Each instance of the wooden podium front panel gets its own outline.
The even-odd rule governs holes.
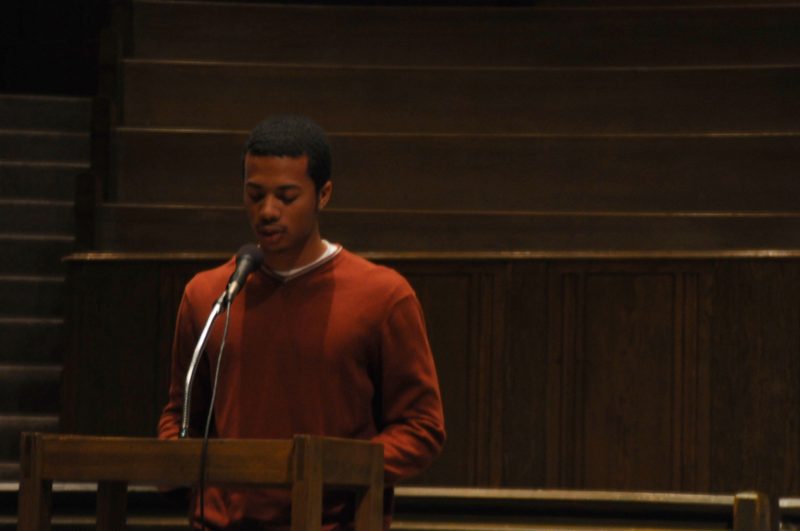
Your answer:
[[[199,439],[163,440],[148,438],[125,438],[70,436],[24,433],[22,437],[21,475],[19,501],[19,531],[46,531],[50,529],[52,481],[98,482],[97,519],[99,531],[115,531],[124,527],[127,484],[132,483],[163,485],[193,485],[198,483],[203,442]],[[377,531],[383,528],[383,450],[381,445],[367,442],[299,435],[290,440],[212,440],[208,442],[204,471],[208,484],[290,488],[292,492],[292,531],[318,531],[321,525],[323,487],[352,490],[356,496],[356,531]]]

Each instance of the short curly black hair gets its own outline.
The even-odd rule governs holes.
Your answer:
[[[245,145],[242,157],[242,173],[244,178],[244,158],[246,154],[261,156],[281,156],[298,157],[308,155],[308,174],[314,183],[316,191],[320,190],[324,184],[330,180],[331,168],[330,146],[324,130],[315,122],[307,117],[299,115],[274,115],[259,123],[252,131]]]

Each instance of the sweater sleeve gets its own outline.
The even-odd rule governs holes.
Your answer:
[[[191,304],[185,291],[179,307],[173,344],[168,401],[161,414],[158,426],[158,435],[160,439],[173,439],[178,438],[182,419],[183,397],[186,375],[199,333],[192,318]],[[205,426],[205,420],[208,403],[210,399],[209,378],[209,368],[207,358],[204,354],[199,361],[192,388],[190,420],[190,436],[195,437],[201,435]]]
[[[384,444],[385,482],[391,484],[419,473],[429,466],[441,450],[445,440],[443,410],[435,366],[428,340],[422,310],[413,291],[393,304],[382,326],[381,335],[381,420],[380,433],[372,440]]]

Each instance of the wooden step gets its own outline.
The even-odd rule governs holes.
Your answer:
[[[53,162],[79,164],[86,164],[90,156],[90,137],[88,133],[38,130],[20,130],[0,129],[0,159],[16,161],[21,160],[27,160],[43,162]]]
[[[0,462],[5,461],[18,461],[20,453],[20,434],[23,432],[34,432],[57,433],[59,426],[59,419],[57,415],[31,415],[9,414],[0,414]]]
[[[628,251],[695,251],[724,253],[748,250],[776,251],[800,248],[800,215],[753,216],[739,215],[600,213],[503,213],[337,210],[323,211],[321,229],[324,237],[357,252],[446,253],[504,253],[549,251],[582,252]],[[106,204],[98,212],[98,250],[126,252],[209,252],[232,253],[241,244],[253,239],[240,210],[234,207],[176,207]]]
[[[330,137],[332,146],[334,191],[331,206],[337,208],[503,211],[621,211],[672,212],[797,211],[800,191],[796,168],[800,165],[800,135],[620,136],[575,137],[543,136],[334,135]],[[247,133],[126,129],[118,132],[118,164],[117,201],[128,203],[151,203],[241,205],[241,152]]]
[[[0,366],[0,413],[16,415],[23,414],[39,414],[46,413],[57,414],[60,410],[60,382],[62,369],[60,365],[32,365],[9,364]]]
[[[91,118],[91,99],[87,98],[0,94],[0,126],[4,129],[86,132],[90,130]]]
[[[75,176],[89,169],[89,163],[51,163],[31,161],[7,161],[0,160],[0,197],[10,197],[36,199],[46,199],[68,201],[72,201],[75,195]]]
[[[29,233],[36,233],[40,232],[56,234],[71,235],[74,231],[75,219],[73,202],[61,200],[18,198],[0,198],[0,226],[4,227],[6,231]]]
[[[124,65],[124,125],[129,126],[250,130],[262,117],[275,113],[306,113],[331,132],[503,134],[549,133],[556,134],[675,133],[725,132],[797,132],[800,119],[800,99],[793,96],[800,91],[800,67],[662,68],[602,68],[582,69],[560,68],[367,68],[343,66],[310,66],[127,60]]]
[[[7,461],[0,461],[0,481],[18,481],[19,477],[19,460],[9,460]],[[16,529],[16,527],[12,528],[7,529]],[[15,522],[15,518],[13,521]]]
[[[0,345],[4,345],[0,353],[0,364],[24,363],[35,364],[60,363],[63,358],[62,336],[63,328],[63,318],[28,316],[4,317],[0,316]]]
[[[141,58],[302,63],[426,66],[623,66],[751,64],[795,64],[800,62],[800,6],[790,4],[759,5],[756,1],[737,6],[698,6],[699,2],[670,5],[663,2],[626,2],[627,7],[610,7],[623,2],[553,2],[512,9],[500,7],[431,7],[426,5],[385,7],[365,6],[308,6],[254,3],[135,1],[133,5],[134,56]]]
[[[47,318],[58,318],[62,316],[64,291],[64,278],[59,276],[0,276],[0,315],[11,317],[18,316],[31,316]],[[4,348],[10,348],[4,342]]]
[[[63,270],[61,259],[73,249],[73,237],[56,234],[36,234],[6,233],[0,235],[0,275],[59,275]]]

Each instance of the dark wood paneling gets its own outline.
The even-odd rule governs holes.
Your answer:
[[[708,277],[699,266],[647,262],[617,264],[568,264],[550,269],[548,392],[548,485],[591,488],[638,489],[679,490],[683,488],[702,489],[707,481],[708,442],[704,430],[708,417],[707,341],[708,320],[704,309],[708,303]]]
[[[731,492],[752,489],[787,495],[797,494],[800,390],[800,262],[797,258],[775,259],[564,259],[544,256],[538,259],[383,259],[409,277],[422,302],[439,371],[447,417],[448,443],[439,463],[415,482],[423,484]],[[182,287],[193,272],[217,262],[216,258],[76,260],[70,264],[70,351],[65,378],[64,429],[83,433],[151,435],[166,394],[166,376],[174,318]]]
[[[674,455],[673,486],[682,490],[708,491],[710,487],[710,391],[711,385],[710,362],[712,344],[710,340],[711,326],[713,273],[707,263],[699,268],[682,272],[677,278],[677,288],[675,296],[675,338],[676,358],[679,363],[675,365],[676,391],[678,402],[675,409],[676,417],[680,419],[673,437],[673,445],[681,447],[681,452]]]
[[[330,132],[486,134],[601,134],[741,132],[793,132],[800,116],[800,104],[793,98],[775,96],[794,93],[800,86],[800,67],[669,68],[553,69],[366,68],[346,66],[316,66],[129,61],[124,62],[123,122],[126,126],[249,130],[259,118],[280,112],[310,115]]]
[[[503,462],[503,485],[511,487],[544,486],[542,479],[546,477],[547,389],[548,344],[547,335],[547,266],[543,261],[532,262],[524,261],[510,264],[511,269],[504,327],[506,342],[503,370],[504,378],[501,395],[503,400],[502,418],[503,426],[503,445],[501,451]]]
[[[576,371],[575,416],[572,420],[576,429],[575,476],[568,482],[586,488],[596,488],[600,485],[617,489],[635,489],[642,484],[658,490],[667,490],[671,487],[672,455],[681,448],[672,448],[673,415],[671,405],[677,376],[673,374],[674,326],[672,321],[674,280],[670,275],[656,275],[640,272],[621,275],[613,272],[584,274],[574,304],[580,305],[583,319],[577,322],[581,328],[574,331],[575,341],[574,362]]]
[[[156,349],[161,331],[158,318],[161,305],[159,297],[159,269],[151,264],[127,264],[115,267],[89,263],[81,267],[71,263],[68,274],[71,298],[68,302],[68,321],[69,353],[65,360],[62,423],[64,431],[106,435],[154,435],[153,414],[157,397],[156,380],[158,367]]]
[[[698,8],[696,0],[690,7],[665,6],[663,2],[637,0],[629,9],[603,9],[609,2],[598,3],[590,10],[584,0],[564,10],[565,1],[559,0],[547,8],[456,8],[406,7],[382,8],[349,6],[321,9],[315,6],[242,4],[135,2],[135,56],[168,59],[181,58],[243,61],[380,64],[444,66],[459,65],[547,66],[556,65],[648,65],[796,63],[800,53],[795,33],[800,21],[800,10],[795,6],[758,6],[756,1],[737,9]],[[641,9],[646,4],[655,4],[659,9]],[[443,29],[442,20],[447,20],[450,29]],[[581,38],[564,38],[573,34]],[[530,2],[542,6],[545,2]]]
[[[800,333],[800,270],[796,261],[726,261],[718,264],[715,278],[711,370],[712,375],[710,436],[713,450],[711,457],[711,486],[713,490],[740,488],[745,485],[773,494],[799,494],[798,470],[800,466]]]

